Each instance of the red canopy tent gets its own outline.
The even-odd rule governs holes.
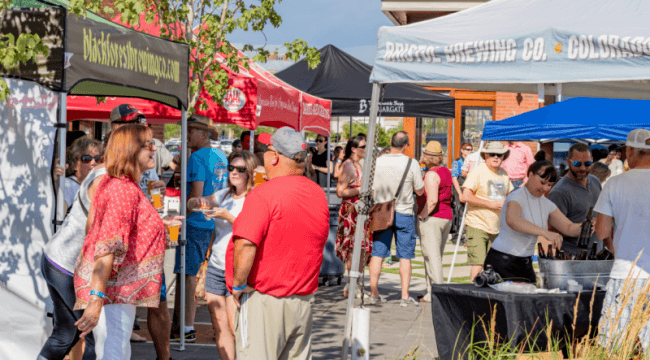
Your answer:
[[[197,114],[207,116],[217,123],[235,124],[254,131],[258,126],[282,127],[288,126],[300,131],[307,130],[328,136],[329,134],[331,115],[331,101],[318,98],[302,92],[281,81],[248,58],[249,71],[240,65],[239,74],[224,66],[224,55],[218,54],[215,58],[229,74],[229,88],[220,106],[203,88],[198,102],[208,104],[208,110],[196,110]],[[153,101],[136,98],[108,98],[106,102],[98,105],[94,97],[69,96],[67,111],[68,121],[85,120],[109,121],[110,111],[116,106],[123,103],[130,103],[141,111],[151,123],[175,123],[181,119],[180,111]],[[151,24],[147,24],[143,14],[136,29],[154,35],[159,35],[160,31],[155,21]],[[119,15],[112,20],[119,23]],[[245,56],[239,52],[240,57]]]

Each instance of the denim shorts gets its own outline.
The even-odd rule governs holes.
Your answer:
[[[206,275],[205,287],[205,291],[213,294],[227,297],[231,295],[226,285],[225,272],[226,271],[218,269],[209,264],[208,265]]]
[[[186,260],[186,266],[185,273],[188,275],[196,275],[201,265],[205,259],[212,235],[214,229],[204,229],[191,226],[188,225],[186,234],[187,240],[187,245],[185,246]],[[180,273],[180,262],[181,248],[180,246],[176,248],[174,273]]]
[[[392,226],[385,230],[374,232],[373,237],[373,249],[372,256],[386,258],[391,256],[391,247],[393,236],[395,236],[396,250],[396,256],[400,259],[414,259],[416,242],[415,233],[415,215],[407,215],[396,212],[394,222]]]

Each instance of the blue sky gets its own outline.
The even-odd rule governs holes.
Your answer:
[[[392,26],[392,24],[381,11],[381,0],[286,0],[275,6],[283,21],[279,28],[268,26],[264,30],[269,45],[280,45],[295,39],[303,39],[311,46],[319,48],[331,43],[363,61],[372,65],[373,59],[376,52],[377,32],[381,26]],[[237,31],[227,38],[232,43],[249,43],[255,45],[262,45],[265,41],[262,33]],[[266,48],[271,51],[275,49]]]

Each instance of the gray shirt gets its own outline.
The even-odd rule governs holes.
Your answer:
[[[155,163],[155,171],[159,178],[162,176],[162,169],[169,167],[173,159],[173,156],[161,141],[155,138],[153,138],[154,143],[157,149],[154,155]]]
[[[594,207],[600,195],[602,188],[601,184],[597,177],[590,174],[588,176],[588,185],[586,188],[582,185],[566,176],[561,179],[553,188],[549,194],[548,197],[569,220],[575,223],[586,221],[586,216],[590,207]],[[577,238],[565,236],[563,242],[568,243],[577,244]],[[596,218],[596,212],[592,216]]]

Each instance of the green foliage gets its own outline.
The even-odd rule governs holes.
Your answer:
[[[164,140],[166,141],[172,138],[180,138],[181,132],[181,127],[180,125],[172,124],[165,124],[164,129]]]
[[[19,64],[31,61],[36,61],[37,56],[41,55],[46,56],[49,54],[49,50],[46,46],[42,44],[41,39],[37,34],[31,34],[23,33],[16,39],[13,34],[0,34],[0,64],[4,73],[10,73],[16,70]],[[10,92],[5,81],[0,78],[0,101],[4,101],[9,96]],[[6,5],[3,1],[2,6]]]
[[[386,147],[390,146],[390,141],[392,137],[396,132],[400,131],[399,128],[387,130],[379,126],[378,131],[379,131],[378,138],[378,147]],[[360,123],[353,123],[353,135],[358,135],[359,133],[368,134],[368,125]],[[341,136],[347,139],[351,138],[350,137],[350,128],[349,124],[342,126],[343,132]]]

